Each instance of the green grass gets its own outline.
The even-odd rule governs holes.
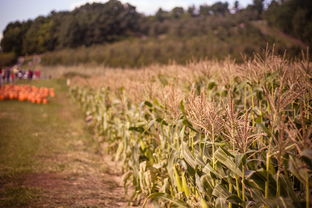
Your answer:
[[[1,114],[0,119],[1,126],[0,127],[0,137],[2,138],[0,141],[0,162],[1,166],[11,169],[30,170],[38,166],[38,158],[35,156],[49,147],[47,152],[51,152],[55,146],[55,141],[51,138],[57,138],[61,132],[53,130],[58,126],[62,126],[59,120],[58,122],[57,111],[61,104],[55,99],[51,99],[50,105],[39,105],[28,102],[8,101],[4,101],[0,103]],[[58,91],[62,91],[64,87],[58,83],[54,83],[54,81],[46,81],[44,82],[35,82],[34,85],[41,86],[54,87]]]
[[[61,171],[67,164],[58,163],[54,163],[53,159],[49,160],[45,158],[52,158],[63,152],[70,151],[73,147],[67,142],[77,139],[83,139],[85,140],[90,138],[89,132],[85,128],[81,113],[77,113],[78,109],[73,108],[67,96],[67,89],[64,80],[42,80],[40,81],[34,81],[28,84],[47,87],[54,88],[56,92],[56,97],[51,99],[48,105],[34,104],[29,102],[5,101],[0,101],[0,199],[0,207],[15,207],[28,205],[39,194],[40,190],[33,188],[24,186],[25,175],[28,174],[42,172]],[[72,129],[82,129],[74,135]]]

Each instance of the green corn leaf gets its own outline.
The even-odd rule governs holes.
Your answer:
[[[197,132],[197,130],[193,128],[193,126],[188,119],[184,118],[182,122],[183,124],[192,130],[196,132]]]
[[[263,124],[264,123],[259,120],[255,120],[259,122],[255,123],[265,132],[268,137],[272,136],[271,135],[271,134],[270,130]]]
[[[212,195],[216,196],[217,198],[221,198],[226,199],[231,196],[231,195],[225,187],[220,184],[218,184],[213,190]]]
[[[236,195],[232,195],[234,194],[230,195],[231,196],[227,197],[227,201],[231,202],[232,204],[236,204],[238,205],[244,202]]]
[[[228,208],[228,204],[225,198],[222,198],[220,197],[216,199],[215,202],[215,206],[213,207],[218,208]]]
[[[293,201],[297,203],[299,202],[299,199],[294,190],[292,186],[292,181],[291,183],[290,178],[285,175],[280,175],[280,183],[281,187],[283,187],[281,191],[282,191],[282,195],[284,195],[291,198],[292,200]]]
[[[161,118],[157,118],[156,121],[162,125],[163,125],[167,126],[168,124],[165,120]]]
[[[183,192],[183,188],[182,184],[181,179],[176,168],[174,167],[173,166],[174,174],[175,181],[178,191],[179,192]]]
[[[181,208],[189,208],[189,206],[184,202],[180,200],[174,199],[168,195],[164,193],[155,192],[155,193],[150,194],[145,200],[142,206],[144,208],[149,200],[164,200],[173,204]]]
[[[185,106],[184,105],[184,101],[182,100],[181,99],[179,107],[181,111],[183,114],[184,115],[186,115]]]
[[[204,183],[201,179],[201,178],[196,172],[195,177],[195,181],[196,187],[199,191],[200,193],[205,194]]]
[[[304,149],[301,153],[301,159],[306,163],[310,170],[311,172],[312,170],[312,149]]]
[[[201,198],[200,200],[201,208],[209,208],[208,204],[205,199]]]
[[[182,184],[183,190],[185,194],[186,197],[189,197],[191,193],[190,194],[190,189],[189,188],[186,180],[185,173],[183,172],[181,177],[182,179]]]
[[[260,170],[252,171],[245,171],[245,175],[246,183],[260,191],[264,191],[265,187],[266,177],[267,171],[263,169],[258,169]],[[275,195],[276,191],[276,181],[273,174],[269,173],[269,191],[271,195]]]
[[[116,154],[115,160],[118,161],[119,161],[121,155],[124,148],[123,142],[120,142],[118,145],[118,146],[115,156]]]
[[[301,181],[301,183],[305,184],[305,172],[302,168],[298,168],[303,164],[300,164],[300,160],[297,160],[295,159],[291,156],[290,155],[289,162],[289,170],[297,179]]]
[[[242,164],[246,164],[246,156],[248,155],[244,154],[236,154],[235,157],[235,163],[237,167],[241,167]]]
[[[231,156],[232,155],[227,154],[223,149],[219,148],[215,153],[214,155],[216,159],[217,160],[224,165],[231,171],[238,176],[241,177],[243,176],[242,172],[236,164],[232,161]]]
[[[142,133],[146,130],[141,126],[137,126],[139,127],[131,127],[127,130],[131,131],[135,131],[141,133]]]
[[[215,169],[208,163],[207,163],[202,170],[205,173],[211,175],[209,174],[213,174],[215,177],[216,178],[222,179],[223,178],[227,177],[225,173],[222,171],[220,170],[222,169]]]
[[[189,166],[190,165],[194,170],[197,166],[202,167],[204,166],[203,160],[202,162],[200,159],[194,157],[190,151],[189,150],[185,142],[184,144],[183,142],[182,147],[182,155],[185,160]]]
[[[148,101],[144,101],[144,105],[145,105],[151,108],[152,106],[153,108],[153,104],[152,103]]]
[[[253,196],[253,201],[255,201],[259,206],[257,207],[262,207],[264,205],[270,208],[273,208],[270,204],[268,200],[264,198],[262,193],[259,190],[255,189],[251,189],[252,194],[254,197]]]
[[[217,86],[216,82],[212,81],[210,83],[209,81],[207,88],[209,89],[207,90],[212,90],[213,88]]]

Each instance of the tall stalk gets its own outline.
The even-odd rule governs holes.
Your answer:
[[[231,182],[229,180],[229,193],[232,193],[233,191],[233,186]],[[228,208],[232,208],[232,204],[230,201],[228,204]]]
[[[306,173],[305,178],[305,192],[306,204],[306,208],[310,208],[310,199],[311,195],[310,197],[309,181],[309,175],[310,174]]]
[[[269,187],[269,177],[270,161],[271,157],[270,155],[270,151],[268,151],[266,155],[266,174],[265,189],[265,199],[268,199]],[[271,143],[271,138],[270,141]]]
[[[215,169],[215,162],[216,164],[215,155],[215,138],[214,131],[214,127],[212,124],[212,129],[211,133],[212,139],[212,160],[213,164],[212,165],[213,169]]]
[[[245,167],[243,164],[242,175],[242,201],[245,201],[245,180],[244,182],[245,178]]]

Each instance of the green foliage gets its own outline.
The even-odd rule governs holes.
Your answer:
[[[146,16],[137,12],[135,7],[129,4],[124,4],[117,0],[111,0],[104,4],[98,3],[86,4],[69,12],[52,12],[46,17],[41,16],[31,21],[10,23],[5,30],[1,45],[4,52],[13,52],[18,55],[23,55],[43,53],[50,51],[80,47],[79,51],[73,50],[67,50],[70,54],[61,51],[55,53],[55,59],[48,53],[45,63],[50,64],[73,64],[94,62],[111,66],[140,66],[153,63],[167,63],[172,60],[182,64],[194,58],[199,59],[223,58],[229,56],[241,62],[241,55],[252,56],[256,52],[264,48],[267,44],[271,45],[276,42],[277,51],[281,54],[286,50],[291,50],[295,56],[300,53],[300,49],[291,46],[287,48],[285,43],[280,43],[273,37],[264,34],[252,26],[252,21],[261,19],[264,11],[263,0],[254,0],[252,4],[243,9],[236,3],[234,8],[235,12],[231,14],[228,3],[217,2],[210,5],[205,4],[198,7],[191,6],[187,9],[176,7],[169,11],[159,9],[154,15]],[[284,31],[297,37],[309,44],[312,42],[311,37],[311,4],[309,0],[302,0],[297,4],[295,0],[290,0],[283,3],[272,2],[264,15],[271,25],[279,27]],[[130,44],[132,52],[126,44]],[[100,44],[105,46],[93,47]]]
[[[141,15],[136,12],[135,8],[129,4],[123,4],[116,0],[111,0],[104,4],[97,3],[87,4],[75,9],[71,12],[51,12],[51,14],[46,17],[41,16],[31,21],[10,23],[5,29],[1,43],[1,46],[4,52],[14,52],[19,55],[28,54],[40,53],[53,50],[57,48],[77,47],[83,45],[87,46],[99,43],[115,41],[123,37],[131,36],[133,34],[138,30],[138,21]]]
[[[5,52],[13,52],[19,55],[20,54],[22,54],[23,48],[23,41],[25,37],[25,35],[27,31],[30,27],[32,23],[31,21],[28,21],[23,23],[17,22],[16,22],[8,24],[3,33],[3,37],[1,41],[1,47],[4,53]]]
[[[55,40],[52,36],[56,26],[54,22],[51,18],[37,17],[39,18],[36,18],[27,31],[23,39],[23,54],[28,54],[41,53],[54,49],[55,41]]]
[[[11,65],[15,63],[17,58],[14,52],[10,52],[12,53],[0,53],[0,66],[1,68],[7,66]]]
[[[237,27],[233,26],[228,29],[221,27],[216,28],[214,31],[207,31],[206,35],[199,35],[192,37],[181,37],[177,38],[173,36],[169,36],[161,38],[153,38],[125,40],[114,43],[89,47],[82,47],[75,49],[65,49],[47,53],[42,56],[42,64],[47,65],[69,65],[88,64],[93,63],[113,67],[139,67],[154,64],[167,64],[171,62],[175,62],[181,64],[185,64],[192,61],[196,61],[208,59],[213,59],[218,60],[230,57],[241,63],[243,55],[253,56],[255,52],[260,52],[267,47],[267,43],[273,46],[274,39],[264,35],[256,28],[251,25],[247,24],[242,27]],[[275,46],[277,53],[283,54],[286,47],[284,44],[280,43]],[[300,54],[300,49],[291,54],[293,56]]]
[[[258,13],[258,15],[261,15],[264,9],[264,0],[253,0],[253,6],[252,6]]]
[[[218,2],[216,2],[216,3],[210,6],[208,5],[201,5],[199,9],[199,12],[200,16],[218,15],[226,15],[224,14],[229,13],[228,5],[227,1],[226,3]]]
[[[77,86],[71,88],[70,93],[81,106],[88,117],[92,119],[97,135],[104,137],[109,146],[109,150],[117,160],[122,161],[125,172],[125,186],[133,185],[135,190],[132,198],[138,200],[145,198],[144,205],[150,201],[157,207],[248,207],[252,208],[265,207],[309,207],[311,180],[311,120],[311,89],[309,88],[311,75],[307,63],[289,66],[283,61],[276,61],[276,57],[270,60],[254,61],[242,66],[248,67],[243,75],[221,76],[228,81],[218,83],[212,79],[217,75],[209,76],[209,69],[197,78],[191,79],[179,86],[177,78],[171,83],[175,88],[182,87],[185,98],[180,101],[180,109],[172,109],[168,103],[162,103],[155,97],[139,102],[133,102],[127,89],[93,88]],[[177,111],[178,116],[172,116],[171,110]],[[161,85],[166,77],[158,79]],[[167,85],[171,82],[167,80]]]
[[[312,44],[312,12],[311,14],[312,6],[312,2],[309,0],[290,0],[279,2],[273,0],[265,13],[265,18],[270,24],[279,28],[285,32],[294,36],[302,40],[311,46]]]

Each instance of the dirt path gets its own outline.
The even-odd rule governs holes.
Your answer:
[[[4,150],[0,154],[0,207],[123,207],[128,207],[121,184],[121,173],[116,164],[109,162],[109,158],[99,153],[99,148],[94,141],[91,130],[87,128],[79,108],[73,104],[67,96],[64,85],[56,81],[51,81],[47,83],[37,83],[43,85],[47,84],[57,89],[57,96],[49,105],[39,106],[29,103],[20,103],[12,101],[0,103],[1,112],[0,117],[0,151]]]
[[[64,166],[63,170],[59,171],[32,173],[24,175],[25,179],[23,183],[24,186],[34,188],[39,188],[41,191],[40,197],[33,201],[32,206],[39,207],[56,207],[60,206],[67,207],[127,207],[127,203],[123,198],[123,188],[120,184],[120,174],[112,171],[112,168],[107,165],[100,156],[89,153],[77,144],[77,149],[70,152],[68,154],[60,155],[54,158],[47,158],[43,161],[55,162],[59,166]]]

